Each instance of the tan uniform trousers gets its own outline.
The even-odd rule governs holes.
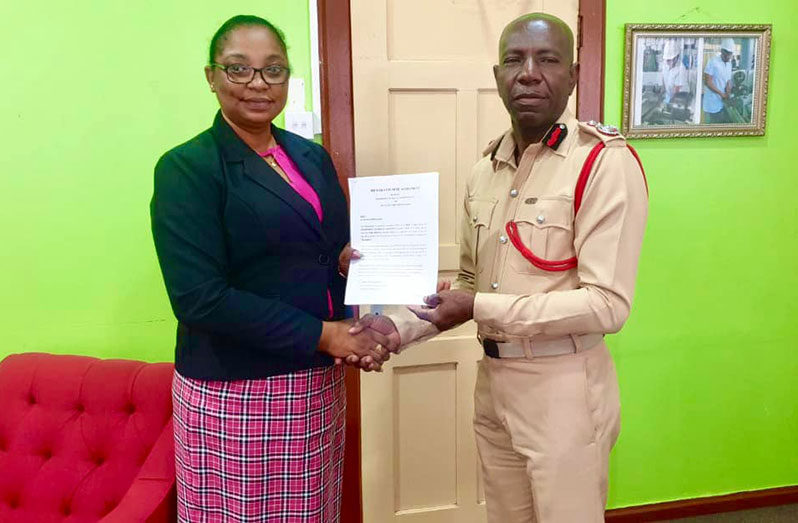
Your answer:
[[[608,458],[620,430],[620,410],[617,378],[614,365],[604,341],[581,353],[530,359],[496,359],[485,356],[480,363],[475,393],[475,413],[474,424],[479,455],[481,459],[488,518],[488,523],[590,523],[603,521],[607,494]]]

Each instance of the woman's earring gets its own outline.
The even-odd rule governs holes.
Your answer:
[[[215,87],[212,83],[210,86],[210,91],[212,92],[216,92],[215,89]]]

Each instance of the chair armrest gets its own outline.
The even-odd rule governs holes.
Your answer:
[[[173,420],[170,419],[154,445],[150,453],[127,492],[115,509],[103,518],[100,522],[107,523],[127,523],[135,521],[144,521],[152,523],[171,522],[176,521],[175,476],[174,437]]]

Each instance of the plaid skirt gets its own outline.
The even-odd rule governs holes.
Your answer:
[[[205,381],[186,378],[176,372],[173,383],[176,471],[179,521],[194,523],[259,522],[290,523],[326,523],[339,521],[343,466],[346,404],[343,366],[315,369],[257,380],[225,381]]]

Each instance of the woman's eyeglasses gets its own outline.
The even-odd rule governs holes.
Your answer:
[[[216,63],[210,63],[211,67],[215,67],[222,70],[226,73],[228,80],[233,83],[242,84],[247,84],[253,80],[256,72],[260,74],[264,82],[270,85],[277,85],[284,84],[288,79],[290,75],[290,68],[279,65],[271,65],[261,68],[256,68],[242,64],[236,64],[224,65]]]

